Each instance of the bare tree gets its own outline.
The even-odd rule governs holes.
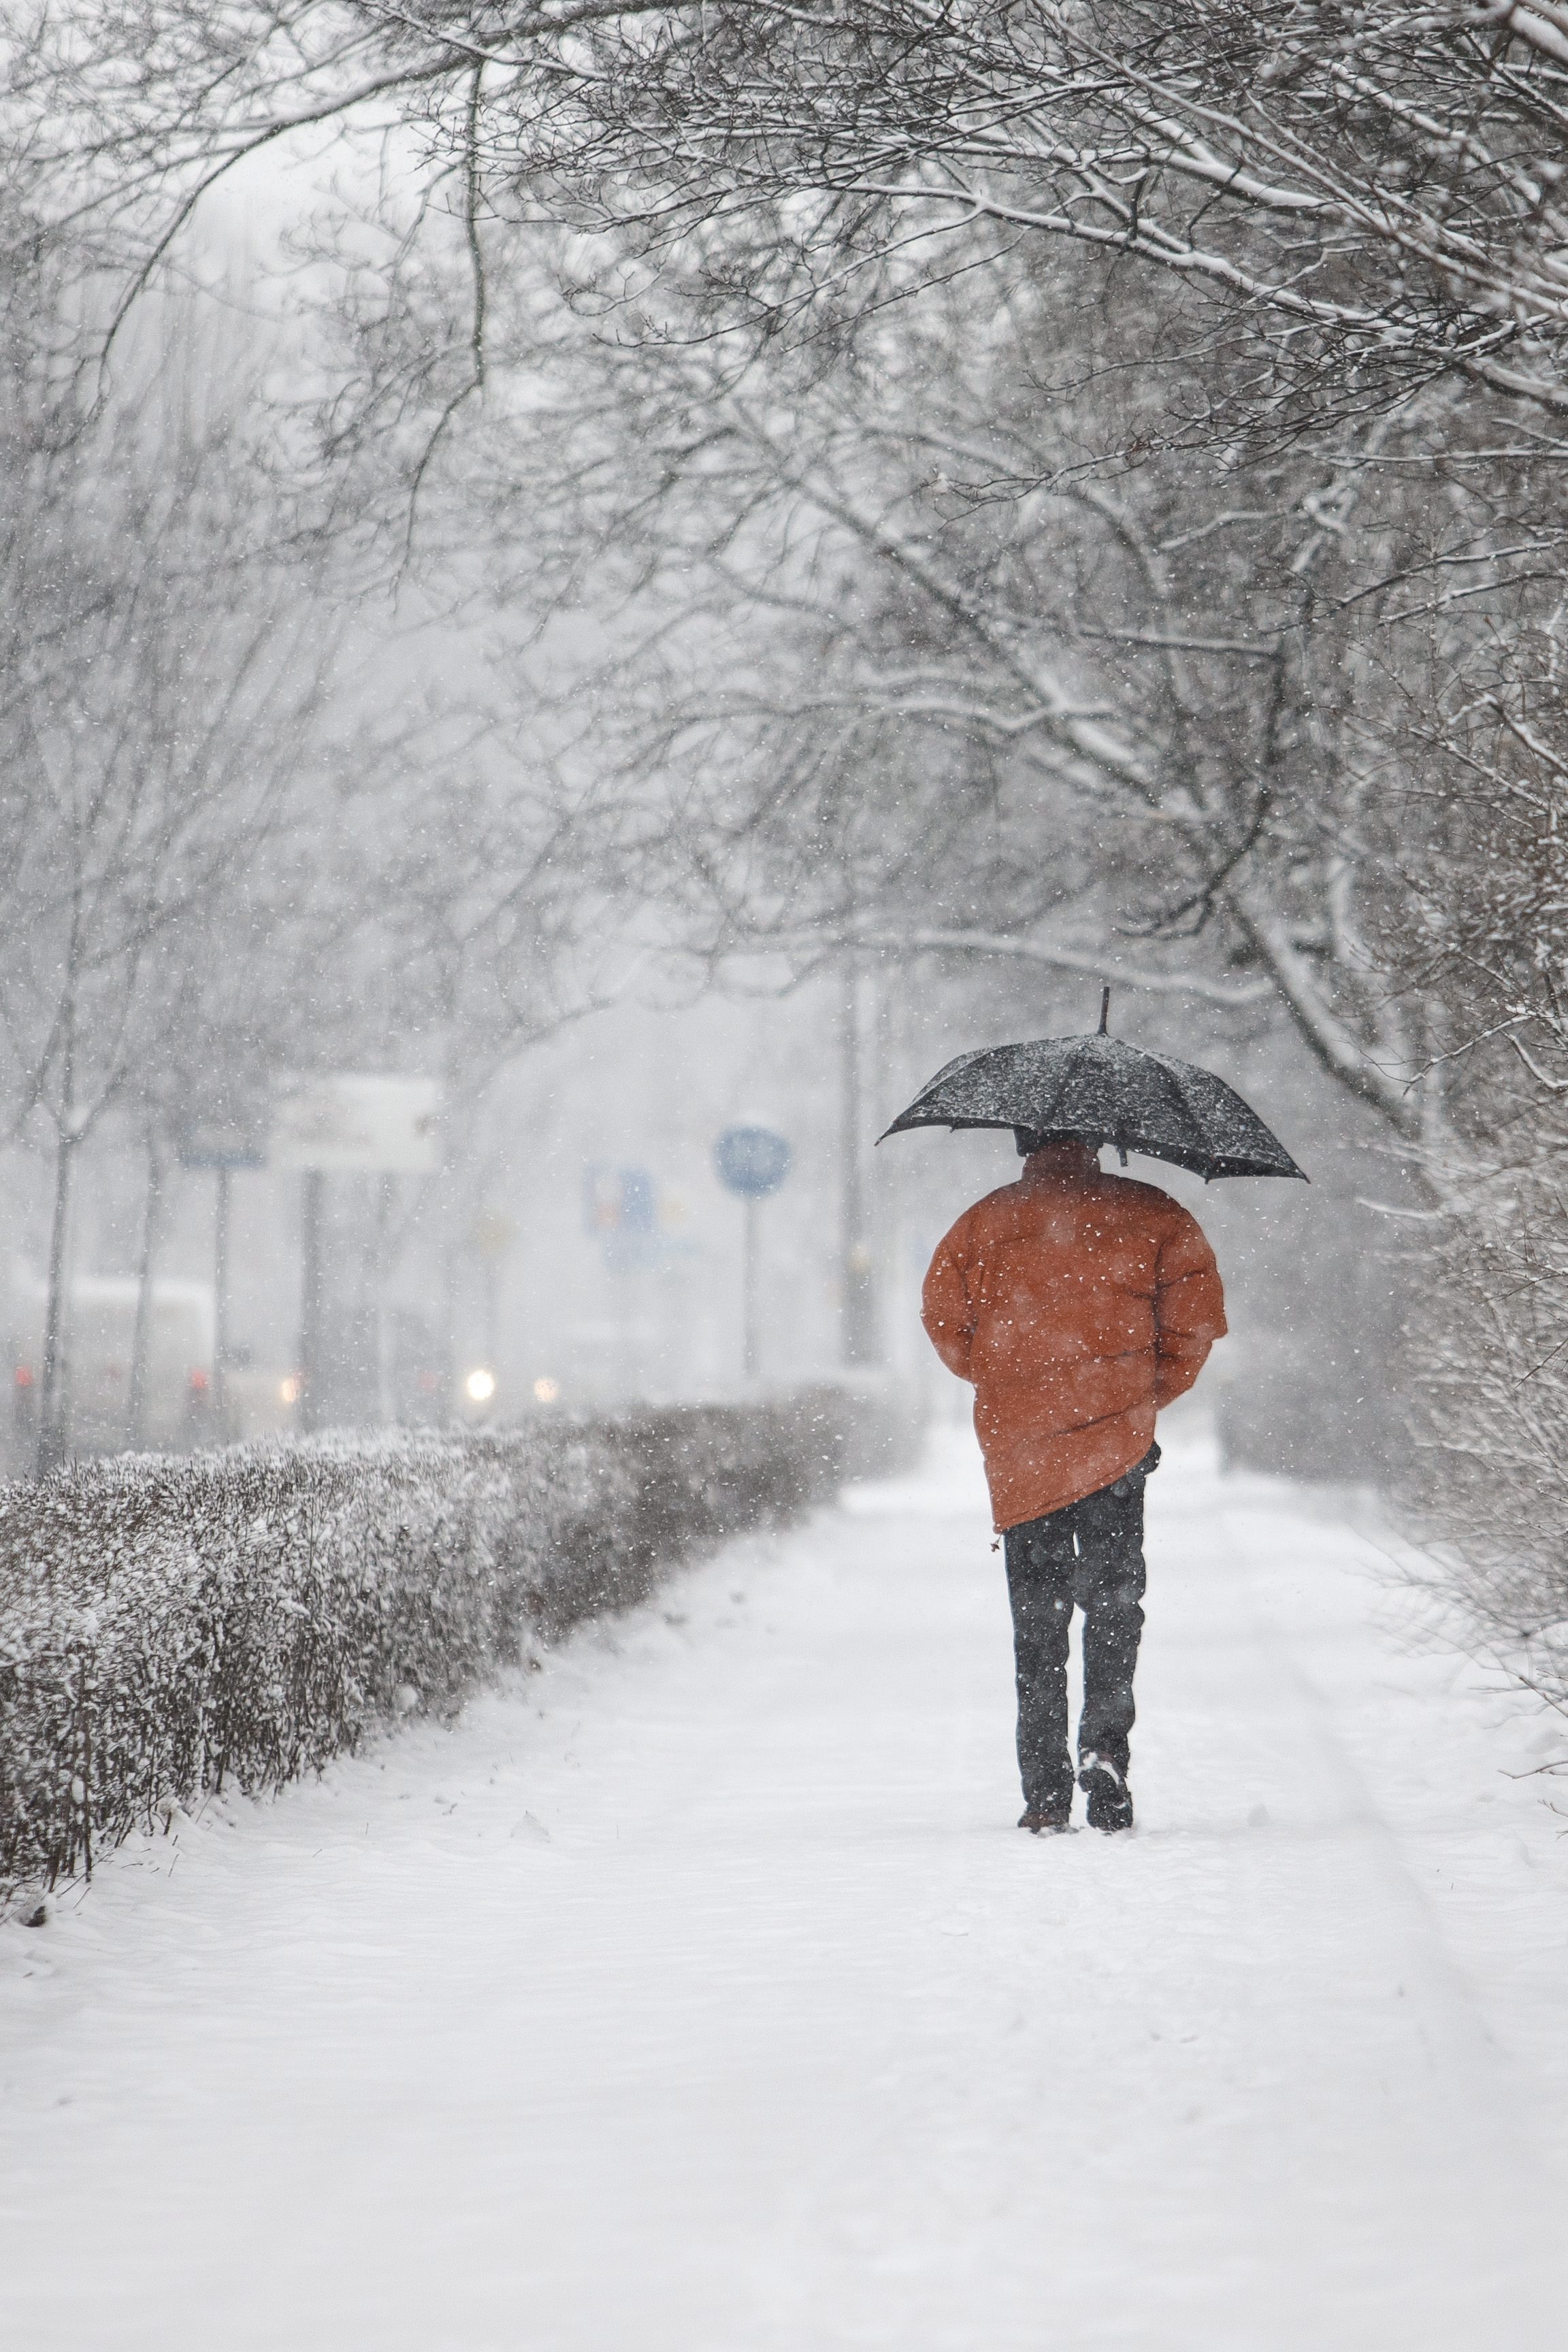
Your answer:
[[[815,734],[858,711],[933,730],[1120,796],[1181,841],[1193,915],[1219,914],[1326,1064],[1409,1137],[1437,1097],[1409,1081],[1447,1050],[1415,996],[1390,993],[1346,874],[1369,869],[1393,752],[1348,754],[1332,673],[1352,661],[1411,705],[1412,655],[1387,653],[1391,589],[1423,574],[1448,598],[1511,592],[1521,569],[1545,569],[1560,539],[1552,458],[1539,423],[1563,402],[1557,195],[1563,35],[1552,7],[1343,8],[1326,0],[911,7],[868,0],[829,12],[556,5],[240,6],[216,20],[178,0],[149,0],[19,38],[18,103],[50,97],[64,182],[85,217],[113,197],[131,239],[131,290],[168,251],[205,191],[256,152],[331,127],[379,141],[395,121],[411,133],[391,206],[415,334],[399,373],[373,369],[331,411],[335,447],[395,447],[405,514],[429,490],[431,462],[477,401],[496,404],[505,308],[524,270],[507,223],[565,219],[580,235],[556,248],[555,277],[622,366],[605,433],[658,405],[690,421],[664,460],[721,510],[727,470],[772,475],[771,509],[811,515],[947,631],[947,666],[895,688],[889,664],[771,713]],[[1098,652],[1079,626],[1046,654],[948,562],[959,536],[944,520],[942,550],[860,496],[874,421],[850,384],[837,427],[791,475],[785,404],[804,379],[819,411],[853,346],[863,392],[888,348],[879,320],[973,272],[1080,299],[1090,283],[1050,265],[1064,251],[1170,292],[1149,308],[1136,362],[1159,365],[1117,448],[1101,426],[1089,472],[984,413],[902,437],[906,474],[925,462],[959,505],[1052,509],[1078,568],[1120,575]],[[1299,734],[1297,766],[1331,751],[1342,807],[1290,869],[1340,876],[1298,919],[1260,878],[1284,792],[1279,726]],[[1194,445],[1273,471],[1236,510],[1214,467],[1149,530],[1106,467]],[[1490,512],[1468,535],[1437,530],[1431,512],[1386,522],[1395,473],[1427,463],[1436,438],[1454,451],[1447,484]],[[1372,608],[1367,627],[1331,626],[1324,581],[1349,533],[1363,561],[1337,587]],[[1051,328],[1047,300],[1009,297],[997,318],[1022,352]],[[1226,646],[1189,626],[1226,573]],[[671,353],[706,337],[712,365],[670,388]],[[132,23],[146,66],[131,91],[113,67]],[[1251,560],[1284,512],[1290,569]],[[950,689],[973,661],[996,691],[971,706]],[[1212,742],[1219,709],[1229,777],[1180,751]],[[576,573],[606,556],[605,530],[577,529]],[[566,483],[606,469],[605,436],[595,457],[562,456]],[[1485,394],[1481,418],[1456,423],[1456,386]],[[1508,532],[1547,486],[1521,547]],[[1371,534],[1346,519],[1375,507]]]
[[[431,543],[489,535],[489,580],[511,617],[528,616],[582,768],[616,769],[626,866],[685,908],[688,943],[712,959],[745,947],[811,954],[868,944],[1101,970],[1111,955],[1138,984],[1187,990],[1215,1004],[1281,1004],[1318,1059],[1414,1148],[1440,1158],[1456,955],[1432,936],[1426,909],[1453,880],[1458,798],[1435,772],[1474,719],[1487,669],[1554,598],[1554,525],[1530,510],[1545,479],[1516,467],[1500,495],[1448,393],[1431,386],[1391,415],[1345,423],[1332,445],[1254,450],[1219,478],[1159,444],[1163,414],[1203,400],[1211,362],[1126,363],[1161,321],[1145,291],[1098,285],[1087,266],[1003,259],[860,323],[852,341],[741,356],[666,300],[659,339],[599,334],[588,257],[577,244],[542,261],[509,252],[491,313],[487,404],[434,473],[412,424],[405,463],[422,469]],[[381,312],[362,379],[407,419],[441,287],[417,278]]]
[[[1227,333],[1262,357],[1274,388],[1306,386],[1363,412],[1368,399],[1453,373],[1554,414],[1567,404],[1560,185],[1568,16],[1556,0],[1389,0],[1371,9],[1314,0],[953,0],[941,6],[865,0],[825,10],[606,0],[445,0],[437,6],[362,0],[246,0],[216,15],[195,0],[89,0],[68,16],[24,12],[11,37],[16,103],[44,114],[46,157],[68,163],[79,217],[113,207],[142,273],[163,257],[204,193],[251,155],[336,125],[378,140],[391,121],[410,126],[418,167],[447,180],[482,277],[479,229],[490,211],[569,208],[668,250],[714,217],[757,233],[710,292],[770,330],[799,305],[864,300],[888,252],[919,239],[932,274],[959,267],[973,239],[1069,241],[1170,276],[1204,294]],[[483,302],[475,303],[470,367],[482,374]]]
[[[0,982],[0,1018],[12,1132],[41,1120],[50,1135],[54,1178],[40,1398],[40,1460],[52,1464],[65,1442],[64,1313],[67,1235],[74,1169],[82,1146],[130,1089],[194,1087],[196,1072],[169,1067],[171,1052],[190,1046],[189,1004],[215,955],[243,962],[246,881],[295,784],[307,736],[321,713],[341,626],[296,567],[286,576],[264,538],[265,493],[248,490],[221,394],[205,403],[178,369],[107,416],[58,463],[44,457],[8,544],[7,601],[34,616],[33,635],[11,667],[5,719],[12,841],[3,892],[10,950]]]

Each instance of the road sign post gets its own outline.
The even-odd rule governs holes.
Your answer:
[[[231,1181],[234,1171],[263,1169],[267,1164],[265,1114],[261,1099],[240,1091],[209,1102],[190,1119],[180,1137],[179,1158],[184,1170],[213,1171],[216,1180],[214,1215],[214,1343],[209,1402],[212,1435],[221,1443],[230,1436],[227,1399]]]
[[[441,1085],[428,1077],[377,1073],[333,1073],[274,1081],[270,1160],[276,1168],[301,1174],[301,1302],[300,1346],[300,1426],[310,1431],[322,1425],[328,1402],[324,1394],[325,1276],[322,1246],[325,1176],[333,1172],[432,1175],[442,1168]]]
[[[744,1210],[742,1280],[742,1370],[747,1378],[756,1377],[761,1364],[760,1309],[760,1210],[762,1202],[779,1189],[789,1172],[793,1154],[786,1138],[762,1125],[745,1124],[730,1127],[721,1134],[714,1148],[714,1164],[721,1184],[742,1200]]]
[[[754,1196],[745,1196],[743,1205],[742,1303],[742,1370],[745,1378],[754,1377],[760,1367],[760,1339],[758,1305],[758,1279],[760,1251],[760,1201]]]

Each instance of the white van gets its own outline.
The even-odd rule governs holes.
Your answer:
[[[133,1276],[83,1276],[69,1284],[61,1337],[68,1447],[89,1453],[120,1450],[130,1442],[131,1375],[138,1287]],[[216,1318],[213,1286],[197,1280],[160,1278],[153,1283],[141,1441],[150,1447],[180,1449],[215,1440],[211,1412]],[[26,1468],[36,1437],[47,1290],[40,1276],[16,1267],[9,1286],[6,1322],[13,1395],[11,1445],[14,1468]]]

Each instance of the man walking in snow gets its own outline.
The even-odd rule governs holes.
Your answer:
[[[1192,1215],[1158,1188],[1101,1172],[1094,1144],[1016,1131],[1023,1175],[969,1208],[939,1245],[924,1281],[924,1328],[950,1370],[976,1387],[974,1421],[984,1460],[995,1525],[1003,1536],[1015,1633],[1018,1709],[1017,1748],[1026,1806],[1019,1825],[1037,1833],[1068,1827],[1074,1782],[1066,1701],[1068,1632],[1074,1603],[1084,1611],[1084,1686],[1077,1769],[1090,1826],[1110,1832],[1132,1827],[1128,1751],[1146,1574],[1142,1549],[1145,1477],[1156,1467],[1155,1413],[1191,1386],[1227,1324],[1214,1253]]]

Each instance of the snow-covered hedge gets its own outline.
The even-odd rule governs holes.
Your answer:
[[[450,1712],[480,1679],[587,1616],[625,1607],[645,1595],[665,1566],[742,1529],[794,1517],[858,1467],[877,1431],[868,1401],[826,1390],[756,1406],[679,1408],[472,1437],[430,1433],[239,1448],[186,1458],[125,1457],[79,1466],[44,1482],[0,1487],[0,1891],[90,1870],[93,1853],[212,1789],[273,1789],[353,1747],[375,1720],[418,1709]]]

